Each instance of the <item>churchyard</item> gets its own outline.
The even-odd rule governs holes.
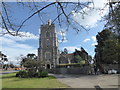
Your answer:
[[[86,88],[84,89],[88,88],[92,89],[93,88],[100,87],[98,88],[103,88],[103,90],[108,88],[112,89],[113,88],[117,89],[120,86],[118,82],[119,75],[117,74],[111,74],[107,75],[103,74],[99,75],[70,75],[64,74],[66,75],[60,74],[49,74],[49,76],[44,78],[23,78],[15,77],[16,73],[12,73],[8,74],[0,75],[1,78],[2,76],[2,79],[0,81],[2,81],[2,86],[3,90],[6,88]]]
[[[0,47],[0,67],[3,71],[0,74],[0,85],[3,89],[2,90],[11,88],[11,90],[14,88],[21,88],[26,90],[26,88],[36,88],[40,89],[43,88],[47,89],[51,89],[56,88],[54,89],[64,88],[69,90],[69,88],[85,89],[106,90],[117,90],[119,87],[120,70],[119,66],[120,48],[120,10],[120,1],[118,0],[106,0],[93,0],[89,1],[85,0],[85,3],[81,0],[77,0],[77,2],[63,2],[56,0],[52,2],[48,2],[50,0],[45,0],[46,2],[35,2],[34,0],[31,2],[18,2],[16,3],[2,2],[1,5],[3,8],[0,12],[1,13],[2,21],[0,28],[2,32],[0,32],[1,37],[3,49]],[[8,71],[12,69],[14,71]],[[103,1],[99,3],[98,1]]]
[[[15,77],[16,73],[12,73],[10,74],[0,75],[0,80],[2,77],[2,86],[3,90],[5,88],[68,88],[68,86],[67,85],[62,83],[59,81],[53,76],[49,76],[45,78],[21,78]]]

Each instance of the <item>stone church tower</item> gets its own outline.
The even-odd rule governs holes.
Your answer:
[[[48,22],[49,23],[45,25],[41,25],[40,30],[40,37],[39,42],[38,55],[38,59],[44,62],[45,64],[45,69],[50,69],[55,67],[58,63],[59,54],[58,45],[58,38],[57,37],[55,24],[52,24],[50,19]]]

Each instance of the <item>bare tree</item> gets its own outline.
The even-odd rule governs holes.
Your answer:
[[[94,2],[78,2],[80,1],[76,2],[61,2],[57,1],[53,2],[34,2],[34,0],[31,2],[15,2],[21,7],[27,7],[31,10],[32,14],[29,16],[19,24],[16,23],[10,15],[8,4],[7,2],[2,2],[2,8],[3,8],[1,12],[0,10],[1,20],[2,18],[2,23],[0,23],[1,27],[5,29],[8,32],[2,32],[3,36],[5,34],[10,34],[14,36],[20,35],[19,31],[21,30],[27,21],[37,14],[40,19],[40,20],[44,25],[44,20],[42,18],[44,13],[49,14],[51,13],[48,13],[44,12],[44,10],[49,8],[50,7],[54,7],[54,11],[57,13],[53,20],[52,19],[52,23],[57,22],[60,27],[63,27],[61,26],[66,25],[66,30],[69,30],[69,27],[71,27],[78,32],[80,31],[80,29],[75,27],[74,24],[75,23],[77,24],[83,29],[88,30],[81,25],[74,21],[73,23],[73,21],[71,17],[72,13],[72,11],[79,12],[77,11],[81,10],[86,7],[89,8],[89,4]],[[83,13],[81,12],[83,14],[85,14],[84,10]],[[67,10],[70,8],[70,11]],[[43,3],[45,4],[42,4]]]
[[[116,33],[120,34],[120,1],[116,2],[118,1],[114,2],[110,2],[108,3],[109,5],[109,12],[106,18],[107,23],[105,24],[105,28],[108,28],[115,32],[118,32]]]
[[[45,13],[48,15],[51,13],[49,12],[44,12],[44,10],[50,8],[50,7],[54,7],[54,12],[56,12],[57,13],[53,20],[52,19],[52,23],[56,22],[56,24],[57,22],[60,28],[64,26],[65,24],[66,30],[67,31],[71,28],[72,28],[77,32],[81,31],[82,29],[87,30],[84,26],[80,25],[79,23],[72,19],[72,17],[71,17],[73,13],[72,11],[77,12],[79,12],[81,10],[83,11],[79,13],[81,13],[83,16],[83,18],[86,13],[83,8],[91,8],[91,7],[88,6],[91,4],[93,4],[93,7],[92,8],[94,8],[94,2],[92,0],[88,2],[87,1],[85,2],[80,2],[79,0],[76,2],[61,2],[58,0],[57,0],[54,2],[47,2],[50,0],[46,0],[46,2],[36,2],[33,0],[30,2],[20,2],[16,1],[16,3],[21,7],[19,8],[25,7],[29,8],[31,11],[33,13],[24,20],[22,22],[18,24],[16,22],[10,15],[9,8],[10,10],[10,8],[7,2],[2,2],[2,4],[1,4],[3,9],[2,10],[1,12],[0,10],[0,14],[2,21],[2,23],[0,23],[0,26],[5,29],[6,32],[1,32],[2,35],[6,34],[10,34],[14,36],[21,35],[19,32],[24,26],[33,16],[38,15],[39,18],[42,23],[44,24],[43,15]],[[110,3],[108,4],[111,5]],[[108,1],[110,2],[112,1]],[[116,3],[115,1],[114,3]]]

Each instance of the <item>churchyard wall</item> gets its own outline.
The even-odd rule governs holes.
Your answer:
[[[57,74],[90,74],[91,70],[90,66],[86,65],[85,66],[73,67],[69,67],[69,65],[66,69],[66,67],[62,67],[54,68],[50,70],[49,71],[49,72]]]

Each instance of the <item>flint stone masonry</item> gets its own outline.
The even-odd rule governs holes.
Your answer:
[[[58,63],[59,54],[58,47],[58,41],[57,37],[55,24],[51,24],[51,22],[49,19],[48,24],[44,25],[41,25],[40,30],[41,30],[40,33],[39,45],[38,52],[38,60],[40,60],[44,62],[46,64],[44,65],[45,69],[50,69],[55,67]]]
[[[60,74],[90,74],[90,66],[86,66],[82,67],[72,67],[68,68],[64,67],[58,68],[54,68],[48,72],[51,72],[49,73]]]

